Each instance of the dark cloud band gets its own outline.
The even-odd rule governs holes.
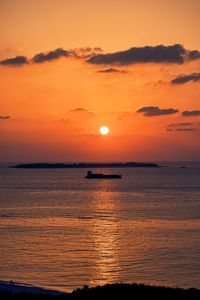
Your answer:
[[[67,57],[69,55],[68,51],[61,48],[58,48],[58,49],[45,53],[41,53],[37,54],[33,57],[32,62],[37,63],[42,63],[47,61],[51,61],[57,59],[61,57]]]
[[[151,117],[165,115],[169,115],[177,113],[179,111],[176,109],[170,108],[166,109],[162,109],[156,106],[150,106],[148,107],[143,107],[137,110],[136,112],[139,113],[143,113],[144,116]]]
[[[186,117],[195,116],[200,116],[200,110],[195,110],[191,111],[184,111],[182,112],[182,116]]]
[[[146,63],[150,62],[155,63],[177,63],[179,64],[184,63],[185,60],[190,59],[188,55],[191,53],[191,51],[188,52],[183,46],[179,44],[168,46],[160,45],[156,46],[134,47],[127,50],[117,52],[113,53],[103,54],[99,54],[92,57],[88,60],[89,63],[99,65],[127,65],[135,63]],[[196,51],[198,52],[192,56],[197,58],[199,51],[193,49],[192,53]]]
[[[24,56],[15,56],[17,57],[7,59],[0,62],[1,65],[10,66],[8,65],[13,66],[18,66],[26,64],[28,64],[28,61],[26,57]]]
[[[60,48],[47,52],[43,52],[36,54],[30,61],[24,56],[18,56],[14,58],[9,58],[0,62],[1,65],[21,65],[26,64],[30,62],[35,63],[42,63],[55,60],[61,57],[66,57],[70,56],[76,58],[80,58],[91,64],[100,65],[128,65],[138,63],[164,63],[181,64],[188,61],[200,59],[200,51],[196,50],[187,50],[180,44],[166,46],[164,45],[151,46],[137,47],[133,47],[129,49],[111,53],[101,53],[102,49],[97,47],[91,48],[92,47],[78,48],[67,50]]]
[[[177,77],[170,82],[173,84],[184,84],[190,81],[191,81],[195,82],[200,81],[200,73],[194,73],[186,75],[181,75]]]

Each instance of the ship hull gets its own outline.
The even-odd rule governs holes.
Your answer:
[[[123,177],[120,175],[109,175],[97,174],[95,175],[94,173],[93,175],[87,176],[85,176],[85,178],[90,179],[120,179]]]

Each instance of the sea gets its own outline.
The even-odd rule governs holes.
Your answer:
[[[154,285],[189,288],[191,287],[200,288],[200,162],[159,162],[165,167],[159,168],[145,168],[93,169],[94,172],[122,174],[122,179],[103,179],[89,180],[84,178],[88,169],[21,169],[9,168],[9,164],[0,164],[0,280],[32,284],[37,286],[69,292],[84,285],[93,286],[111,283],[142,283]]]

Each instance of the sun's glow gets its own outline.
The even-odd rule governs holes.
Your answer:
[[[107,135],[109,132],[109,128],[106,126],[101,126],[99,132],[100,130],[100,134],[103,135]]]

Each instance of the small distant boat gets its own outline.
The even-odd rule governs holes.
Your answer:
[[[85,177],[85,178],[90,179],[118,179],[122,178],[122,176],[118,174],[108,174],[96,173],[92,173],[92,171],[88,171],[86,176]]]

